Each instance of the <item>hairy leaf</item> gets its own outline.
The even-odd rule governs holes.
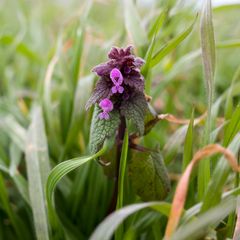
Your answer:
[[[129,172],[133,187],[138,195],[145,201],[157,200],[161,200],[165,198],[170,190],[170,183],[166,168],[160,153],[155,152],[147,153],[138,152],[134,152],[133,157],[129,165]]]
[[[96,104],[94,111],[92,119],[90,135],[90,149],[91,153],[94,153],[98,151],[102,146],[106,138],[110,138],[115,132],[117,130],[118,126],[120,123],[120,117],[118,111],[113,110],[110,114],[110,118],[108,120],[102,119],[101,120],[98,116],[101,111],[101,110]]]
[[[137,129],[141,136],[142,135],[144,134],[144,119],[147,108],[147,103],[144,94],[140,92],[136,92],[138,93],[133,94],[130,98],[123,102],[121,106],[121,114],[125,116],[128,119],[133,121],[133,123],[137,128]]]
[[[85,107],[87,111],[90,107],[101,99],[108,97],[111,95],[111,85],[109,88],[109,84],[107,80],[103,77],[101,78],[100,78],[96,85],[96,86],[91,96],[87,102]]]

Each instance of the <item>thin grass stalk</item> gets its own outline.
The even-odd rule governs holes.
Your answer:
[[[207,97],[208,101],[207,106],[208,111],[206,123],[205,127],[204,140],[204,145],[211,143],[210,135],[212,130],[213,124],[213,117],[212,110],[214,91],[214,83],[215,61],[215,44],[213,27],[212,18],[212,11],[211,0],[204,0],[202,11],[200,25],[201,41],[202,55],[202,59],[204,71],[204,74],[206,82]],[[198,181],[198,190],[199,198],[202,199],[203,197],[211,176],[210,169],[210,160],[207,160],[201,163],[200,162]]]

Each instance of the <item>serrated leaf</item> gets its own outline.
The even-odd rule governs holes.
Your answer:
[[[114,135],[114,134],[118,127],[120,123],[120,116],[118,111],[114,110],[109,114],[110,116],[109,120],[101,119],[98,116],[102,110],[96,105],[94,111],[92,119],[90,135],[90,149],[91,153],[96,153],[102,146],[106,138],[109,138]]]
[[[170,190],[170,183],[166,168],[160,153],[154,152],[148,153],[138,152],[134,152],[133,156],[129,164],[129,172],[133,187],[138,195],[145,201],[157,200],[161,200],[165,198]]]
[[[144,119],[147,108],[147,102],[143,93],[139,92],[138,92],[134,94],[130,97],[130,98],[123,102],[121,106],[121,114],[125,116],[128,120],[132,120],[133,124],[137,127],[138,132],[142,135],[144,134]]]
[[[87,102],[85,107],[87,111],[93,104],[94,104],[101,99],[106,98],[108,97],[111,91],[111,88],[109,88],[108,83],[104,78],[100,78],[97,83],[95,88],[91,96]]]

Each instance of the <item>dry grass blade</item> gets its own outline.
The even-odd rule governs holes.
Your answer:
[[[190,120],[191,119],[182,119],[178,118],[171,114],[167,114],[169,113],[165,114],[162,114],[158,115],[158,119],[161,120],[167,120],[169,122],[182,125],[189,124]],[[205,113],[199,117],[195,119],[194,120],[194,125],[196,125],[200,123],[206,116],[206,113]]]
[[[50,62],[47,68],[47,69],[44,81],[44,99],[46,106],[49,104],[50,104],[50,97],[51,85],[51,81],[52,77],[55,67],[55,66],[57,63],[59,59],[59,52],[57,52],[53,57]]]
[[[233,169],[235,171],[240,171],[240,168],[237,163],[237,160],[233,154],[227,149],[217,144],[210,144],[199,150],[194,156],[192,160],[187,167],[180,180],[177,186],[173,201],[173,202],[166,230],[165,235],[166,240],[169,240],[172,235],[174,232],[179,222],[182,213],[186,198],[188,187],[190,176],[192,171],[194,167],[198,162],[206,157],[209,157],[213,155],[218,153],[222,153],[228,161],[230,165]]]
[[[171,123],[177,124],[180,125],[188,125],[190,123],[190,119],[182,119],[178,118],[175,116],[171,114],[167,113],[163,114],[159,114],[158,116],[158,120],[165,120]],[[207,116],[207,112],[206,112],[200,116],[199,117],[194,119],[194,123],[193,125],[195,126],[203,122],[204,120]],[[223,124],[225,119],[220,117],[216,119],[217,126]]]

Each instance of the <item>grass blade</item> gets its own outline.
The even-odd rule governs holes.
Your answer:
[[[156,53],[153,57],[150,64],[150,67],[153,67],[157,65],[164,57],[178,46],[192,31],[196,21],[197,18],[197,16],[192,24],[192,25],[179,35],[173,39],[171,40]]]
[[[126,170],[127,161],[128,147],[128,133],[127,129],[126,129],[123,142],[121,156],[120,161],[119,174],[118,191],[117,209],[119,209],[123,207],[124,189],[124,182]]]
[[[193,110],[190,122],[188,128],[187,133],[185,139],[184,147],[183,162],[183,171],[192,159],[193,149],[193,137],[194,121],[194,110]]]
[[[55,231],[58,227],[59,229],[59,224],[56,213],[55,214],[54,207],[54,191],[58,182],[67,174],[73,170],[77,168],[91,160],[98,158],[101,155],[106,151],[107,145],[105,144],[101,150],[95,154],[90,156],[84,157],[76,158],[62,162],[52,169],[48,177],[46,187],[46,195],[49,213],[49,216],[51,224],[53,228]]]
[[[117,201],[117,205],[116,208],[119,209],[123,207],[124,195],[124,186],[125,178],[127,163],[128,145],[128,132],[126,128],[125,133],[122,147],[121,154],[119,170],[118,189]],[[123,232],[123,228],[124,227],[120,226],[115,235],[115,239],[122,239]]]
[[[33,111],[33,118],[27,133],[26,148],[26,158],[27,172],[29,183],[29,189],[30,201],[33,213],[34,224],[37,238],[39,240],[49,240],[47,214],[45,206],[44,187],[50,167],[49,168],[48,149],[41,110],[42,109],[38,108]]]
[[[199,239],[199,238],[204,236],[210,229],[210,227],[215,225],[221,221],[226,217],[232,212],[235,210],[236,202],[236,198],[231,197],[225,200],[219,204],[219,205],[212,209],[202,214],[192,221],[180,227],[173,236],[173,240]]]
[[[186,198],[189,182],[191,174],[193,169],[197,163],[205,158],[213,155],[219,153],[223,154],[231,167],[236,171],[240,171],[240,167],[239,167],[236,159],[232,153],[227,149],[222,147],[222,146],[215,144],[210,144],[212,145],[208,145],[196,152],[192,160],[187,167],[180,180],[178,183],[174,197],[170,214],[166,230],[165,235],[166,240],[170,240],[172,236],[175,231],[180,220],[181,215],[182,213]]]
[[[166,18],[166,12],[162,12],[157,19],[157,20],[152,29],[151,30],[152,39],[147,51],[145,58],[145,63],[142,72],[146,80],[145,81],[145,90],[146,94],[150,94],[151,86],[151,78],[149,75],[150,68],[150,64],[152,59],[152,55],[154,50],[156,38],[157,34],[161,28]]]
[[[140,16],[139,16],[137,11],[136,6],[134,6],[133,0],[124,0],[124,17],[125,21],[126,29],[131,39],[135,44],[137,47],[144,45],[147,41],[147,36],[145,30],[141,25]]]
[[[133,204],[123,208],[115,212],[110,215],[97,227],[93,233],[90,238],[90,240],[110,240],[114,232],[117,228],[127,217],[136,212],[145,208],[150,207],[165,215],[168,215],[169,211],[169,204],[164,202],[147,202],[149,203],[145,203]]]
[[[207,119],[205,127],[205,136],[204,143],[206,144],[210,143],[210,135],[212,128],[212,109],[214,89],[214,83],[215,61],[215,44],[213,27],[212,18],[212,13],[211,0],[205,0],[203,4],[200,25],[201,41],[202,55],[202,59],[204,68],[204,72],[206,84],[208,103],[208,112]],[[198,182],[198,190],[199,198],[202,199],[205,192],[208,184],[210,180],[210,159],[200,163],[199,169]]]

